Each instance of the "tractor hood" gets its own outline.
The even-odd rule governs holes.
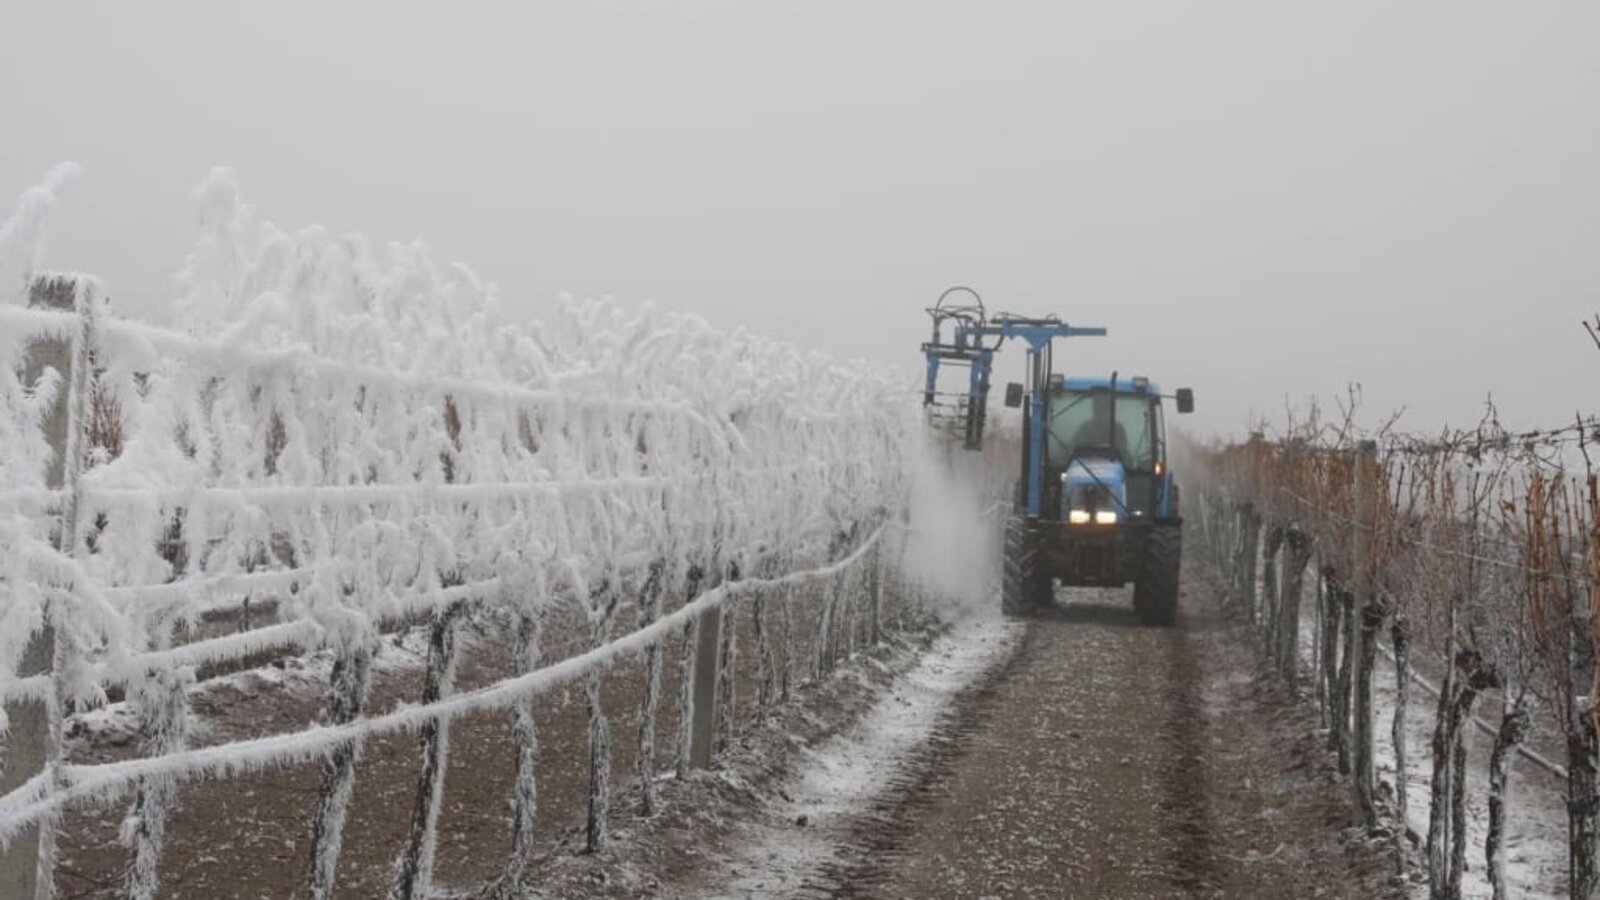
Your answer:
[[[1118,520],[1126,516],[1126,469],[1120,460],[1104,457],[1073,458],[1062,473],[1062,501],[1061,518],[1067,521],[1072,510],[1091,512],[1116,512]]]

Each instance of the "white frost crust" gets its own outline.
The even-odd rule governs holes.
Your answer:
[[[786,793],[791,797],[763,817],[763,822],[745,826],[747,831],[736,843],[744,848],[726,867],[733,877],[707,892],[708,897],[738,898],[795,894],[817,870],[837,860],[840,847],[849,846],[851,818],[869,810],[874,798],[891,786],[917,749],[925,743],[959,693],[985,676],[1014,652],[1024,628],[1016,622],[981,615],[958,621],[851,729],[807,753],[800,769],[792,777]],[[805,829],[794,826],[802,816],[808,821]]]
[[[609,577],[631,598],[649,563],[751,559],[783,551],[793,571],[819,571],[831,540],[855,523],[877,524],[904,499],[913,396],[897,376],[740,332],[720,332],[693,316],[565,298],[553,322],[501,325],[497,292],[464,267],[438,265],[421,244],[383,244],[314,227],[288,233],[258,219],[228,172],[214,171],[196,192],[200,237],[182,266],[170,327],[116,318],[103,300],[94,300],[91,331],[100,413],[120,429],[120,447],[89,446],[71,498],[44,485],[51,452],[40,423],[67,390],[58,371],[24,384],[22,360],[35,340],[77,340],[88,315],[27,309],[30,286],[39,272],[47,212],[65,169],[25,196],[0,237],[0,700],[46,696],[50,679],[15,675],[29,637],[43,627],[46,605],[81,653],[56,681],[80,704],[101,702],[106,685],[284,646],[310,649],[367,639],[386,622],[465,597],[499,607],[580,602]],[[0,799],[0,840],[71,798],[115,795],[135,777],[240,771],[307,758],[362,732],[410,728],[427,718],[508,704],[642,647],[650,639],[637,631],[583,656],[434,706],[370,720],[105,767],[63,767],[64,789],[41,798],[28,784]],[[277,619],[245,633],[183,644],[184,626],[248,598],[274,600]],[[66,506],[75,508],[79,532],[66,553],[53,548],[49,531]],[[687,620],[684,609],[656,620],[648,634],[669,636]],[[548,584],[537,598],[510,597],[503,584]],[[742,592],[725,585],[694,601],[699,610]]]

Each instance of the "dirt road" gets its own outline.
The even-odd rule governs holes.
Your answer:
[[[1304,710],[1253,676],[1246,630],[1223,615],[1204,587],[1186,584],[1182,621],[1175,630],[1140,627],[1122,591],[1059,591],[1056,606],[1030,624],[1015,657],[957,704],[938,751],[895,797],[857,825],[854,837],[865,849],[811,883],[816,895],[868,898],[1166,898],[1170,897],[1371,898],[1398,896],[1390,850],[1353,830],[1349,798],[1333,781]]]

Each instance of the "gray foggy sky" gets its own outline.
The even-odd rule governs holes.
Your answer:
[[[100,273],[129,314],[163,315],[173,274],[194,235],[189,192],[210,165],[232,166],[263,215],[288,227],[317,223],[388,239],[425,238],[438,256],[472,264],[520,315],[543,315],[558,292],[648,300],[835,353],[919,367],[925,305],[952,282],[976,285],[993,306],[1110,327],[1112,337],[1068,344],[1057,365],[1080,373],[1118,369],[1197,389],[1196,429],[1238,433],[1254,412],[1278,416],[1286,396],[1331,395],[1358,379],[1374,412],[1405,406],[1413,429],[1472,420],[1490,390],[1515,427],[1558,424],[1596,405],[1587,387],[1600,361],[1577,322],[1600,308],[1596,260],[1600,231],[1600,4],[1475,0],[1441,3],[826,2],[269,3],[191,3],[7,3],[0,25],[0,204],[64,158],[83,164],[54,221],[49,264]]]

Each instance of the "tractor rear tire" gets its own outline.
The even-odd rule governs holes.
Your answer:
[[[1148,626],[1169,627],[1176,623],[1179,593],[1182,533],[1179,527],[1157,525],[1149,533],[1144,544],[1140,568],[1135,580],[1134,597],[1134,608],[1141,622]]]
[[[1021,516],[1013,516],[1008,519],[1005,533],[1004,564],[1001,603],[1003,613],[1008,616],[1027,616],[1048,604],[1052,597],[1051,580],[1047,570],[1040,532],[1033,521]]]

